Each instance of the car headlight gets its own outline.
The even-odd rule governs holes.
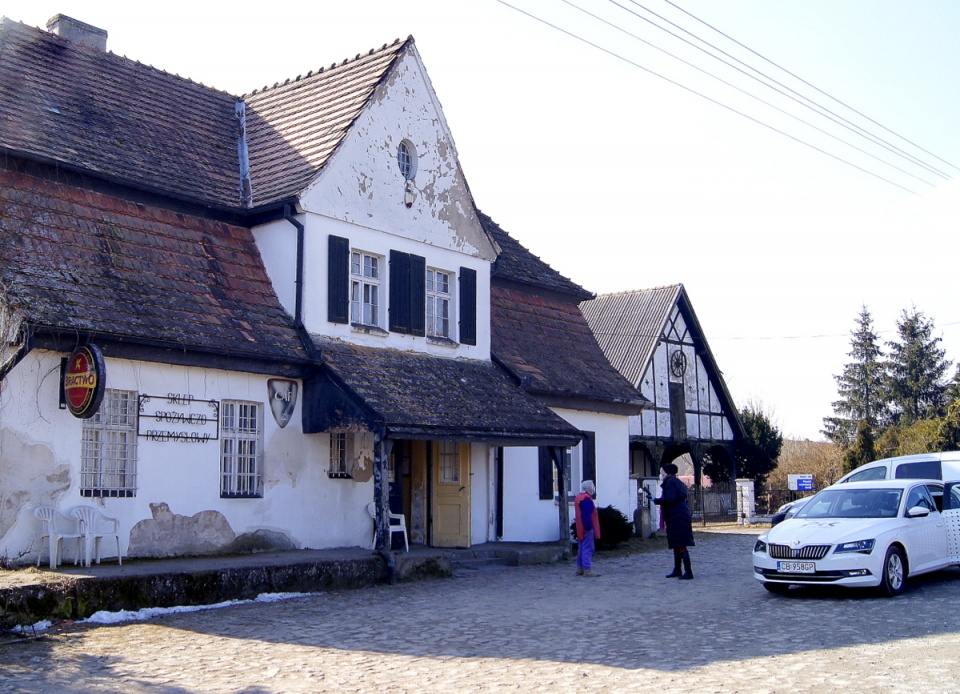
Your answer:
[[[753,552],[758,552],[767,553],[767,544],[763,539],[758,539],[755,544]]]
[[[835,547],[834,554],[851,552],[867,554],[871,553],[875,544],[875,539],[870,539],[841,543]]]

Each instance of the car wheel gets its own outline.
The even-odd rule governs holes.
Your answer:
[[[882,581],[880,586],[883,593],[890,598],[900,594],[904,588],[906,576],[906,565],[903,553],[899,547],[891,546],[887,551],[884,559]]]
[[[790,584],[782,583],[778,583],[764,582],[763,587],[769,592],[774,594],[781,595],[787,593],[790,587]]]

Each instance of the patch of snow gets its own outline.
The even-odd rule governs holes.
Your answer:
[[[121,610],[116,612],[98,611],[86,619],[77,621],[78,624],[115,624],[133,621],[144,621],[159,616],[171,614],[202,611],[256,602],[263,603],[273,603],[296,598],[323,595],[320,593],[262,593],[252,600],[231,600],[209,605],[179,606],[160,608],[145,608],[134,611]],[[28,633],[31,629],[35,632],[44,631],[52,625],[51,621],[43,620],[31,626],[27,625],[17,626],[12,629],[15,633]]]

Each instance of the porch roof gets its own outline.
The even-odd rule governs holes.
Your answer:
[[[308,434],[358,424],[383,431],[387,437],[397,439],[441,439],[470,440],[509,446],[574,445],[580,441],[580,431],[526,393],[503,371],[491,362],[482,360],[445,358],[417,352],[357,345],[314,335],[314,343],[320,348],[325,369],[321,378],[305,384],[304,429]]]

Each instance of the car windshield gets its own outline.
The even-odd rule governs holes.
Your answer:
[[[822,491],[801,508],[795,518],[896,518],[902,493],[902,489],[850,489],[837,488]]]

